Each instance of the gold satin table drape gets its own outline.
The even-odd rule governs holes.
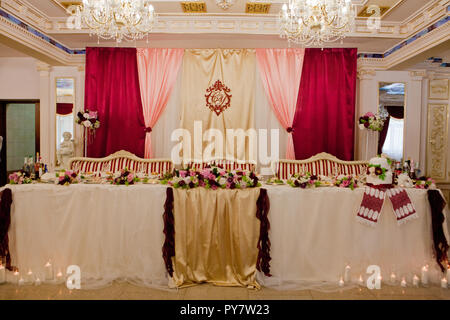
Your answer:
[[[251,288],[261,288],[256,280],[256,265],[258,254],[257,246],[260,232],[260,221],[256,218],[257,204],[260,188],[237,190],[222,189],[210,190],[203,188],[196,188],[191,190],[174,189],[174,206],[173,210],[175,230],[175,256],[173,260],[174,270],[173,279],[175,287],[183,287],[205,282],[212,283],[219,286],[243,286]]]
[[[181,121],[181,128],[188,130],[191,136],[191,159],[197,162],[208,161],[208,159],[203,159],[203,152],[209,143],[201,138],[194,140],[194,121],[201,121],[203,134],[209,129],[218,129],[224,138],[223,143],[222,158],[226,158],[227,153],[235,159],[245,160],[256,159],[255,147],[250,145],[247,137],[245,145],[239,146],[235,138],[233,150],[231,144],[226,141],[226,129],[241,129],[245,131],[254,127],[255,75],[256,61],[256,54],[254,49],[186,49],[183,59],[181,101],[182,106]],[[206,90],[214,85],[217,80],[230,89],[230,106],[218,115],[207,107]],[[203,148],[194,149],[194,143]],[[252,154],[249,153],[252,146]],[[182,155],[186,158],[184,151]]]

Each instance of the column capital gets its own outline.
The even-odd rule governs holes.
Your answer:
[[[423,78],[427,77],[427,71],[425,70],[412,70],[414,71],[410,71],[410,75],[413,81],[422,81],[423,79]]]
[[[360,68],[357,73],[357,77],[361,80],[371,80],[375,77],[376,73],[376,71],[375,69],[365,68]]]
[[[49,75],[50,69],[51,71],[51,66],[49,64],[39,61],[37,61],[36,64],[37,71],[40,73],[40,76],[44,77]]]

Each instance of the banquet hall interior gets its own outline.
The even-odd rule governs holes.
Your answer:
[[[421,300],[450,300],[450,212],[450,0],[0,0],[0,300]]]

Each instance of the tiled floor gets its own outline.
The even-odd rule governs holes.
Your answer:
[[[20,286],[8,284],[0,286],[0,300],[64,300],[68,299],[85,300],[111,300],[116,299],[127,300],[233,300],[332,300],[400,300],[450,300],[450,289],[442,289],[438,287],[420,288],[406,288],[386,286],[379,290],[371,290],[364,288],[360,288],[331,293],[325,293],[311,290],[295,291],[281,291],[264,288],[258,291],[242,288],[218,287],[208,284],[170,291],[146,288],[124,283],[115,283],[107,288],[92,290],[69,290],[63,285]]]

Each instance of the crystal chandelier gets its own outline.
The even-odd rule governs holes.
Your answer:
[[[292,42],[306,46],[320,46],[327,42],[333,42],[344,38],[346,34],[353,30],[355,22],[355,9],[350,0],[289,0],[289,4],[284,4],[279,15],[280,36],[287,39],[289,44]]]
[[[156,16],[154,9],[149,0],[83,0],[83,3],[77,7],[74,15],[86,24],[90,29],[90,35],[95,34],[100,38],[108,40],[113,39],[120,43],[123,39],[130,41],[141,39],[150,32],[151,32],[156,22]]]
[[[216,0],[216,4],[220,7],[225,10],[232,6],[234,4],[234,0]]]

